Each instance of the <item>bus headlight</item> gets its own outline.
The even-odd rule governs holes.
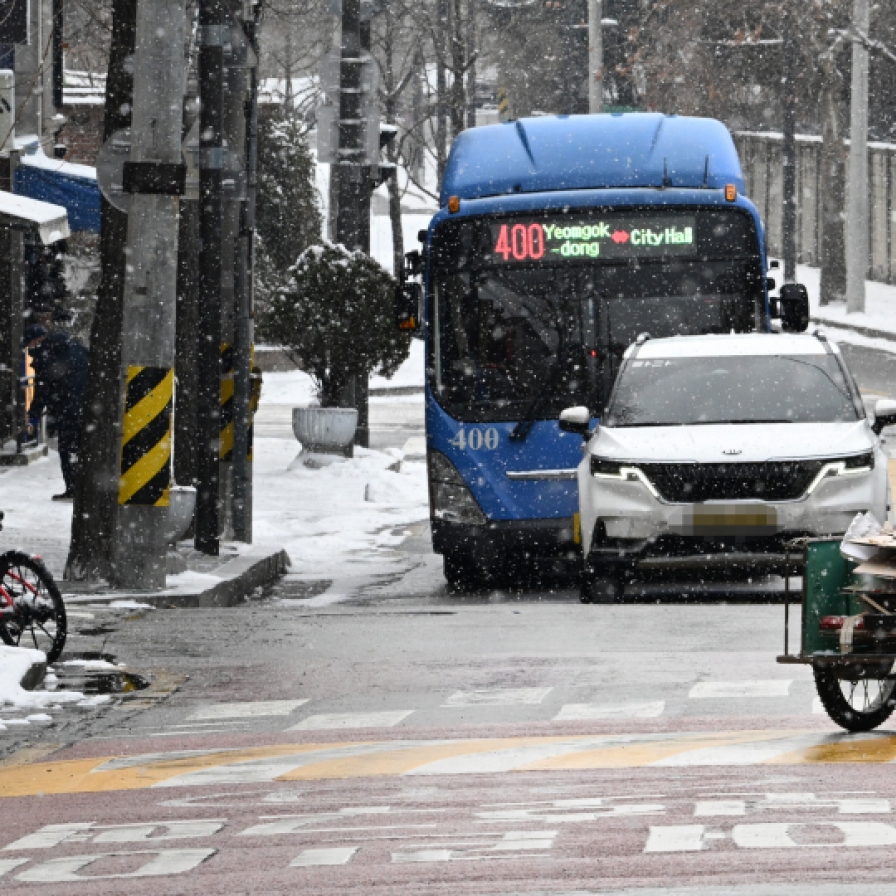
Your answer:
[[[484,525],[487,519],[461,476],[453,464],[442,453],[431,451],[427,455],[431,510],[434,518],[448,522],[477,525]]]

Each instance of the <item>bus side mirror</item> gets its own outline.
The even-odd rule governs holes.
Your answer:
[[[808,291],[804,285],[789,283],[781,286],[778,304],[784,332],[803,332],[808,328],[810,315]]]
[[[559,416],[559,427],[562,431],[581,435],[585,439],[590,438],[592,434],[589,428],[590,426],[591,414],[589,408],[582,406],[577,406],[564,409]]]
[[[878,400],[875,405],[874,410],[875,421],[872,427],[873,431],[879,436],[884,428],[896,424],[896,401],[890,400]]]
[[[397,287],[395,295],[395,315],[398,329],[405,332],[418,333],[422,328],[423,289],[419,283],[406,281]]]

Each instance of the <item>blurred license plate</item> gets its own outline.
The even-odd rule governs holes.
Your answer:
[[[779,530],[777,512],[775,508],[764,505],[720,504],[694,505],[683,507],[671,522],[670,529],[680,534],[691,535],[764,535],[771,534]]]

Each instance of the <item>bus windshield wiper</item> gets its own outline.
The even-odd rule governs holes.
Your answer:
[[[558,356],[558,360],[552,369],[543,388],[532,401],[509,436],[510,441],[524,441],[538,417],[541,407],[552,392],[559,372],[563,368]]]

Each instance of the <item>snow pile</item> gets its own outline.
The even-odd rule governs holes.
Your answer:
[[[16,709],[41,709],[66,703],[79,703],[84,700],[84,694],[72,691],[28,691],[21,687],[22,680],[35,662],[45,662],[45,654],[40,651],[23,648],[17,648],[0,645],[0,708],[9,707]],[[0,719],[0,731],[10,724],[21,724],[25,722],[44,722],[50,720],[48,716],[38,714],[24,719]]]
[[[313,469],[295,461],[299,446],[295,440],[267,438],[258,440],[255,455],[254,533],[256,545],[284,546],[292,561],[292,573],[312,572],[321,577],[343,577],[354,570],[368,572],[372,563],[379,567],[398,569],[403,559],[391,549],[404,539],[403,530],[408,524],[428,518],[428,500],[425,465],[421,463],[401,463],[400,470],[391,469],[401,457],[400,451],[381,452],[356,448],[355,458]]]

